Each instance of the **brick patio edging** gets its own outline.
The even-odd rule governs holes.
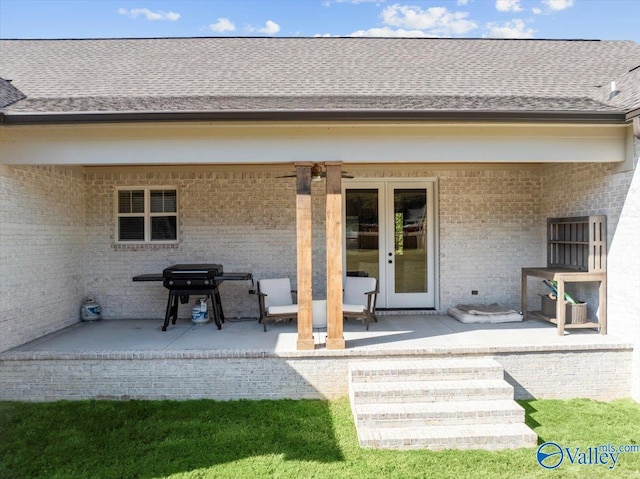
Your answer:
[[[516,399],[586,397],[602,401],[631,396],[632,344],[616,344],[507,346],[449,347],[410,350],[364,351],[349,350],[335,351],[320,350],[279,353],[272,351],[246,350],[134,351],[69,352],[13,352],[0,354],[0,400],[49,401],[65,399],[189,399],[207,398],[222,400],[240,399],[323,398],[341,397],[347,394],[347,371],[349,362],[362,359],[391,358],[493,357],[504,367],[506,380],[513,385]]]

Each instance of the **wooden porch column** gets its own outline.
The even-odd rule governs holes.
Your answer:
[[[297,323],[298,329],[297,350],[309,350],[314,349],[314,343],[312,331],[312,215],[311,192],[311,163],[296,163],[296,227],[297,249],[297,292],[298,314]]]
[[[327,334],[326,345],[327,349],[345,349],[345,343],[343,332],[343,313],[342,309],[343,297],[343,273],[342,250],[343,246],[342,237],[342,216],[341,163],[326,162],[326,249],[327,265],[326,269],[327,279]]]

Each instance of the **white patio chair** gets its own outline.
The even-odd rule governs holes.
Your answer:
[[[352,318],[363,319],[365,324],[366,330],[368,330],[371,320],[377,321],[375,314],[375,310],[377,298],[378,283],[377,278],[369,277],[352,277],[348,276],[345,280],[343,298],[343,318]]]
[[[266,321],[268,320],[276,321],[288,319],[290,320],[297,319],[298,309],[298,305],[293,302],[293,295],[296,291],[291,289],[291,283],[289,278],[280,278],[276,279],[262,279],[257,282],[257,292],[259,300],[260,312],[259,322],[263,324],[265,333],[267,330]]]

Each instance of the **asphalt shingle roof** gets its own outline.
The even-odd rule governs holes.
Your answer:
[[[10,105],[20,100],[25,98],[25,95],[19,90],[12,85],[10,81],[0,78],[0,109]]]
[[[594,98],[625,111],[630,111],[640,108],[640,65],[635,68],[612,80],[615,84],[615,90],[611,91],[611,82],[605,84],[598,88]]]
[[[43,98],[27,99],[13,106],[11,110],[17,112],[64,112],[159,111],[167,112],[190,111],[341,111],[365,110],[422,111],[450,111],[454,106],[457,111],[503,111],[526,110],[599,111],[603,112],[612,111],[612,108],[601,102],[589,98],[575,97],[558,97],[554,98],[536,97],[492,96],[354,96],[258,96],[236,97],[204,96],[182,97],[95,97]]]
[[[0,40],[0,77],[13,79],[13,85],[28,97],[4,109],[9,112],[160,111],[281,110],[394,110],[619,111],[638,99],[632,94],[628,103],[622,102],[626,95],[613,102],[602,96],[602,86],[640,65],[640,45],[630,41],[474,40],[450,39],[313,38],[174,38],[170,39],[32,40]],[[619,87],[632,88],[632,78],[628,85],[621,80]]]

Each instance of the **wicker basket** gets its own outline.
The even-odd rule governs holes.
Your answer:
[[[582,302],[577,304],[566,304],[566,309],[565,324],[583,324],[587,322],[587,302]],[[552,300],[549,296],[540,294],[542,303],[541,308],[542,314],[550,318],[556,318],[556,300]]]

